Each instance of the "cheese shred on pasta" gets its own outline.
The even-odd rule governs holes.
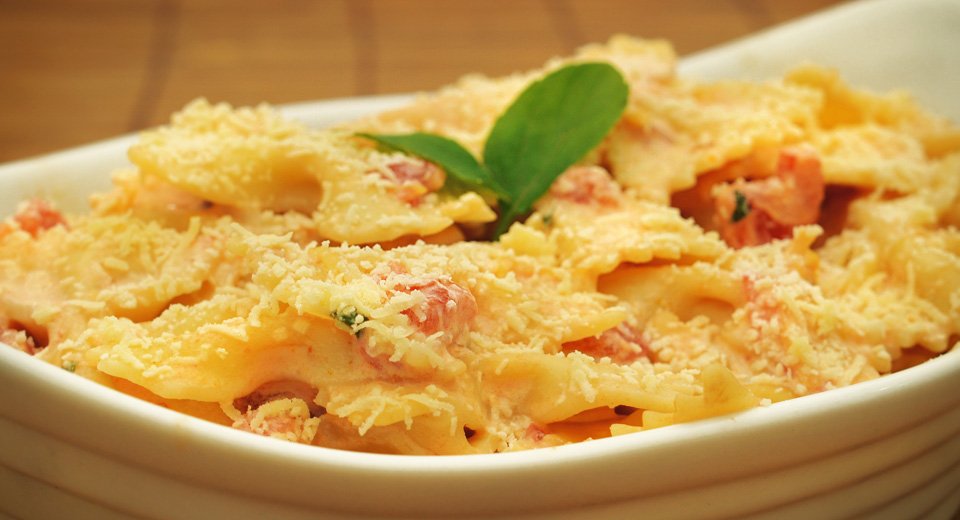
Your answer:
[[[163,127],[145,132],[130,150],[131,169],[115,173],[113,190],[93,197],[89,214],[63,216],[46,201],[26,201],[0,227],[0,341],[90,379],[154,403],[256,434],[340,449],[413,454],[489,453],[556,445],[640,431],[725,414],[868,380],[920,363],[955,346],[960,327],[960,129],[927,112],[902,93],[877,94],[851,89],[834,71],[808,65],[765,83],[691,81],[675,75],[675,54],[667,43],[619,37],[547,64],[544,70],[497,79],[471,76],[399,109],[327,129],[313,129],[285,119],[269,107],[237,108],[197,99]],[[483,241],[498,213],[488,195],[446,188],[443,169],[412,156],[380,150],[355,133],[431,132],[451,137],[479,156],[494,121],[526,85],[547,71],[576,60],[607,61],[619,69],[631,87],[623,118],[597,148],[559,177],[533,211],[495,242]]]

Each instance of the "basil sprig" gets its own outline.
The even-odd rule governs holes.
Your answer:
[[[497,196],[500,207],[500,217],[493,237],[499,237],[515,219],[530,211],[534,203],[545,193],[556,178],[600,143],[620,117],[626,106],[629,89],[622,75],[610,63],[588,62],[567,65],[530,84],[495,122],[486,142],[481,163],[459,143],[445,137],[427,133],[394,135],[374,134],[358,134],[389,148],[420,157],[441,166],[449,175],[473,189],[488,190]]]

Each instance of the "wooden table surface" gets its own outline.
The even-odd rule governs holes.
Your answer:
[[[349,96],[431,90],[471,71],[495,75],[536,67],[551,56],[568,54],[581,44],[605,40],[614,33],[670,39],[681,56],[836,4],[838,0],[381,0],[278,0],[260,1],[216,0],[0,0],[0,163],[95,141],[166,122],[171,114],[196,96],[234,104],[279,103]]]

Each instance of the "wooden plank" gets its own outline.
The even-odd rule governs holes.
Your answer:
[[[157,3],[148,1],[96,0],[88,2],[24,1],[5,1],[0,8],[0,161],[15,159],[110,137],[126,132],[145,77],[146,61],[150,45],[152,19]]]
[[[836,0],[739,0],[743,9],[759,16],[760,22],[764,27],[781,23],[844,3]]]
[[[502,75],[539,66],[549,57],[563,53],[566,49],[550,15],[549,2],[534,0],[489,0],[481,2],[456,2],[440,0],[396,1],[368,2],[369,21],[374,29],[371,43],[376,50],[377,60],[375,69],[362,72],[371,75],[365,92],[406,92],[437,88],[467,73],[480,72],[490,75]]]
[[[170,113],[197,97],[205,97],[213,101],[227,101],[236,105],[247,105],[265,102],[278,103],[354,95],[355,52],[349,33],[345,0],[318,2],[295,0],[239,3],[231,0],[210,0],[201,2],[181,2],[174,21],[177,26],[176,41],[168,51],[171,55],[163,81],[162,94],[152,109],[150,124],[166,121]]]
[[[760,24],[734,0],[686,0],[679,2],[667,2],[655,0],[612,0],[601,2],[586,0],[567,0],[570,16],[578,28],[576,39],[578,45],[595,41],[604,41],[612,34],[623,33],[646,38],[663,38],[672,42],[678,54],[683,55],[729,40],[759,28]]]
[[[605,40],[616,32],[671,39],[681,56],[833,4],[838,0],[491,0],[480,2],[444,0],[205,0],[199,3],[182,0],[3,0],[0,9],[0,162],[80,144],[168,121],[170,113],[199,96],[240,105],[287,102],[358,95],[435,89],[469,72],[501,75],[538,66],[551,56],[570,54],[578,45]]]

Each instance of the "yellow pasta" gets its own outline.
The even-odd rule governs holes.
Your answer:
[[[414,454],[488,453],[560,445],[709,418],[872,379],[938,355],[957,345],[960,323],[960,131],[947,120],[931,115],[902,93],[876,94],[853,89],[832,70],[806,65],[775,81],[702,83],[678,77],[669,43],[620,37],[550,62],[543,69],[498,79],[472,76],[396,110],[323,130],[286,120],[270,107],[242,108],[194,100],[162,127],[144,132],[130,151],[132,168],[115,173],[113,190],[94,196],[87,215],[61,215],[48,201],[25,201],[0,227],[0,341],[124,393],[220,424],[283,440],[350,450]],[[626,111],[601,144],[562,174],[524,217],[494,242],[487,237],[500,209],[491,195],[452,185],[441,166],[401,152],[380,149],[355,133],[434,132],[454,139],[479,158],[496,119],[526,86],[547,72],[579,61],[606,61],[616,66],[631,87]]]

